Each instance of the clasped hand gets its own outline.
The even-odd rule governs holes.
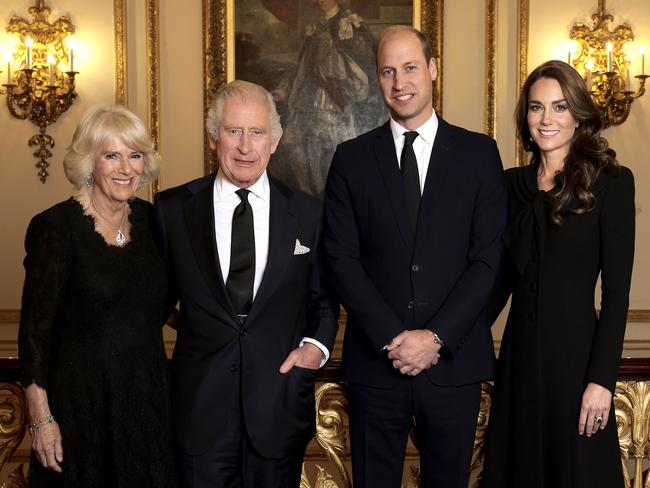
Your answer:
[[[435,342],[433,332],[427,329],[420,330],[408,330],[404,331],[390,341],[387,347],[388,354],[388,358],[392,360],[393,367],[399,370],[401,374],[415,376],[425,369],[429,368],[437,363],[440,356],[439,351],[441,346]]]

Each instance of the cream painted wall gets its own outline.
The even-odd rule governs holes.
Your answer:
[[[484,19],[484,2],[473,0],[453,0],[444,3],[443,60],[444,71],[443,80],[443,115],[446,121],[474,131],[483,132],[484,78],[485,38]]]
[[[19,309],[22,280],[23,235],[32,215],[69,196],[70,188],[61,168],[61,159],[76,123],[85,109],[96,103],[112,103],[114,99],[113,19],[112,2],[108,0],[53,0],[53,18],[69,14],[77,27],[77,65],[81,73],[78,78],[79,101],[50,129],[56,141],[50,177],[45,185],[38,180],[31,151],[25,144],[34,129],[29,123],[12,118],[0,102],[0,269],[0,310]],[[163,157],[161,188],[170,188],[203,174],[202,58],[202,2],[169,1],[160,1],[160,150]],[[485,52],[485,2],[481,0],[446,0],[444,11],[444,58],[443,97],[444,117],[452,123],[479,131],[483,130]],[[650,175],[644,145],[650,135],[650,98],[649,94],[634,103],[630,119],[623,126],[610,129],[605,134],[619,154],[619,159],[635,171],[637,183],[638,224],[637,255],[632,295],[632,308],[650,309],[650,245]],[[514,165],[514,137],[512,114],[518,93],[517,76],[517,0],[498,0],[496,137],[505,167]],[[579,20],[589,23],[597,0],[530,0],[531,14],[529,68],[550,57],[565,57],[564,41],[570,25]],[[147,121],[149,114],[146,50],[145,2],[127,0],[129,107]],[[615,14],[615,22],[630,21],[638,37],[650,45],[650,13],[645,0],[608,0],[608,9]],[[0,12],[0,24],[6,25],[12,14],[25,16],[33,0],[4,0]],[[647,324],[630,324],[627,337],[641,345],[642,354],[650,355],[650,331]],[[15,337],[15,324],[0,331],[0,341]],[[0,52],[9,37],[0,29]],[[503,324],[501,319],[494,330],[496,337],[500,337]],[[0,355],[6,352],[0,343]]]

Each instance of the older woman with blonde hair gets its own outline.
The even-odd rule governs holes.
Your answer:
[[[158,176],[158,157],[142,120],[123,107],[97,106],[90,109],[78,125],[64,159],[65,174],[75,188],[74,196],[33,217],[26,234],[25,276],[19,336],[19,351],[29,412],[33,454],[30,472],[30,487],[172,487],[174,483],[167,368],[162,339],[162,304],[166,289],[165,273],[150,233],[151,204],[135,197],[137,189]]]

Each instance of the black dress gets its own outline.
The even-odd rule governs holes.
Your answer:
[[[81,205],[73,198],[56,205],[33,218],[26,233],[25,283],[23,292],[19,338],[19,351],[25,386],[34,383],[46,389],[51,410],[60,427],[64,454],[61,475],[43,468],[33,454],[30,473],[30,487],[171,487],[175,483],[170,421],[167,362],[162,341],[162,303],[166,288],[165,273],[150,234],[150,203],[136,199],[130,202],[131,241],[123,247],[109,246],[95,230],[93,219],[83,213]]]
[[[591,188],[598,202],[593,210],[580,216],[569,212],[578,203],[573,199],[562,213],[565,223],[560,227],[550,223],[547,210],[548,194],[537,189],[537,165],[509,169],[506,173],[509,203],[509,221],[505,236],[510,265],[505,274],[511,283],[512,301],[500,351],[488,432],[482,488],[615,488],[624,486],[614,410],[612,405],[607,427],[590,438],[578,435],[578,421],[582,395],[587,384],[594,381],[614,392],[624,337],[634,248],[634,183],[632,173],[623,167],[618,176],[604,171]],[[599,273],[602,279],[602,298],[600,318],[595,314],[594,293]]]

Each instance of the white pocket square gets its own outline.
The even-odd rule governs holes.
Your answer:
[[[300,243],[299,239],[296,239],[294,251],[294,255],[302,255],[310,252],[310,248],[305,246]]]

